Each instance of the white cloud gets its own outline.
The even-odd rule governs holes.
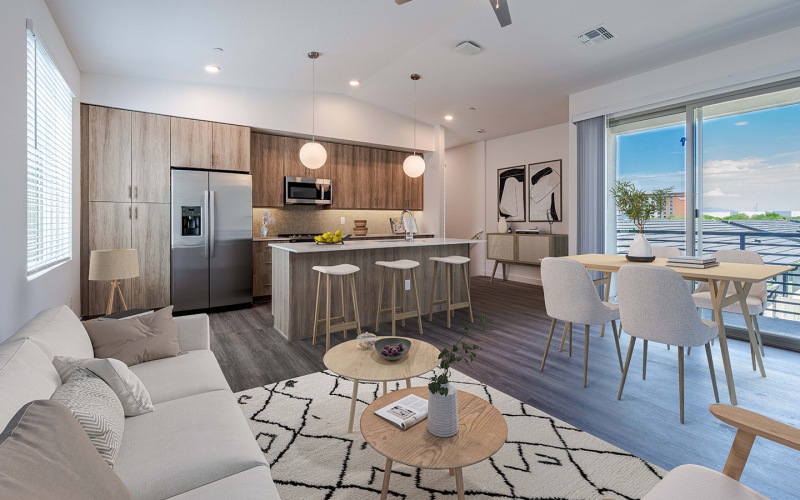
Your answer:
[[[740,195],[738,194],[727,194],[723,192],[720,188],[716,188],[704,193],[704,197],[737,197]]]
[[[738,160],[711,160],[704,162],[703,169],[704,176],[714,176],[725,177],[739,175],[749,173],[761,168],[765,167],[765,160],[761,158],[746,158]]]
[[[737,122],[733,125],[738,126],[745,126],[750,122],[744,121],[739,121],[741,122]]]

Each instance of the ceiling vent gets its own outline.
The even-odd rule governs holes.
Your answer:
[[[469,56],[477,54],[481,51],[481,47],[470,41],[466,41],[461,43],[455,47],[455,51],[463,55]]]
[[[602,42],[615,38],[615,36],[606,26],[600,25],[576,36],[577,39],[587,46],[594,46]]]

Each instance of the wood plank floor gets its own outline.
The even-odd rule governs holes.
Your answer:
[[[662,345],[650,344],[648,353],[647,380],[642,380],[642,349],[637,343],[623,398],[617,402],[616,395],[621,375],[610,330],[602,339],[597,329],[591,330],[588,387],[582,388],[583,326],[575,327],[572,358],[557,349],[563,324],[558,325],[544,372],[539,369],[550,321],[545,312],[541,287],[497,280],[492,285],[487,278],[473,278],[471,290],[476,321],[469,330],[466,311],[458,311],[451,330],[446,328],[444,313],[435,314],[432,324],[424,320],[424,339],[442,349],[461,338],[481,344],[483,350],[473,365],[455,367],[460,371],[666,469],[685,463],[698,463],[721,471],[734,435],[733,429],[715,419],[706,408],[714,401],[705,354],[699,349],[686,358],[686,425],[679,424],[678,405],[677,349],[668,350]],[[211,314],[212,347],[234,392],[323,370],[324,339],[314,347],[309,340],[289,342],[274,330],[269,304],[259,304],[252,308]],[[732,364],[740,406],[800,427],[800,353],[767,348],[765,363],[767,379],[752,371],[748,344],[730,340]],[[758,439],[741,481],[772,498],[800,498],[800,456],[798,452]],[[713,349],[721,402],[729,403],[718,343]],[[398,335],[418,336],[414,322],[409,321],[405,330],[398,325]],[[630,337],[623,335],[621,340],[624,358]],[[334,334],[333,345],[342,341],[342,334]],[[386,334],[389,323],[384,323],[380,332]],[[477,320],[485,317],[485,326]]]

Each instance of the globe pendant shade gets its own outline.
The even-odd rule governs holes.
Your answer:
[[[310,169],[317,169],[323,166],[327,159],[327,153],[324,147],[319,142],[307,142],[300,150],[299,154],[301,162],[304,166]]]
[[[410,177],[415,178],[420,176],[424,173],[425,167],[425,163],[424,159],[420,156],[416,155],[409,155],[404,161],[403,165],[403,169],[406,175]]]

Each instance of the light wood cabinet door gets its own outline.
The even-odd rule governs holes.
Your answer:
[[[487,236],[487,259],[493,260],[510,261],[515,260],[515,236],[512,234],[497,234],[489,233]]]
[[[357,146],[354,147],[353,164],[349,183],[353,186],[355,193],[355,206],[351,208],[364,209],[371,209],[377,206],[378,191],[382,188],[374,182],[376,179],[372,165],[375,157],[372,148]]]
[[[88,127],[88,146],[87,157],[89,201],[124,202],[131,200],[131,111],[85,105],[83,109],[87,111]]]
[[[313,171],[305,167],[300,161],[299,152],[301,148],[307,141],[297,138],[287,137],[283,137],[283,164],[284,170],[283,175],[293,177],[311,177]]]
[[[134,280],[129,307],[134,308],[157,308],[164,307],[170,304],[170,207],[168,203],[163,204],[147,203],[133,203],[132,234],[132,247],[138,249],[140,277]]]
[[[170,203],[170,120],[168,116],[136,112],[132,112],[131,121],[132,146],[131,151],[131,171],[134,202],[165,203]]]
[[[356,147],[350,145],[334,144],[329,152],[329,161],[332,161],[332,187],[333,191],[332,198],[332,208],[339,209],[349,209],[358,208],[358,190],[357,181],[358,171],[355,161]]]
[[[207,169],[212,169],[212,122],[170,117],[170,139],[171,151],[170,160],[171,166]]]
[[[551,256],[551,235],[514,235],[517,239],[517,259],[519,262],[538,265],[541,259]]]
[[[219,170],[225,170],[249,172],[251,168],[250,159],[250,131],[249,127],[245,127],[218,123],[212,123],[212,168]]]
[[[88,247],[87,252],[94,250],[122,248],[132,248],[131,239],[132,205],[128,203],[98,202],[89,202],[89,209]],[[87,280],[87,293],[88,299],[84,315],[98,315],[105,314],[108,298],[111,288],[111,283],[104,281],[88,281],[88,264],[90,260],[86,259],[86,268],[82,270],[83,279]],[[140,278],[121,280],[122,293],[126,302],[130,307],[131,302],[133,282]],[[119,308],[118,297],[115,303],[115,308]]]
[[[265,134],[253,133],[251,137],[251,169],[253,190],[252,195],[254,207],[282,207],[284,183],[283,174],[283,151],[284,137]]]
[[[410,207],[407,201],[406,184],[406,176],[402,168],[404,160],[407,154],[397,151],[389,151],[389,161],[385,167],[390,176],[389,181],[391,184],[389,202],[386,208],[394,210],[402,210]]]

